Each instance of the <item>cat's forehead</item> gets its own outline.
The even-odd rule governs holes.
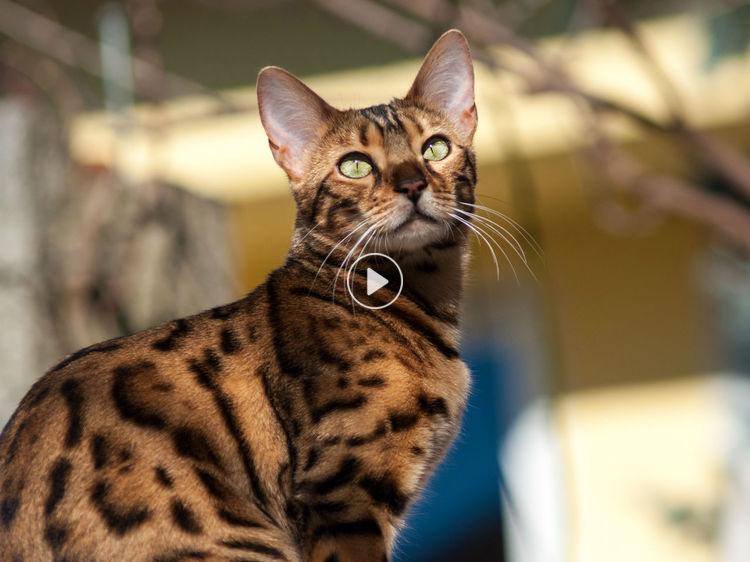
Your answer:
[[[373,148],[374,144],[384,148],[398,150],[409,144],[414,140],[420,140],[423,136],[450,128],[450,125],[441,114],[424,106],[400,99],[395,99],[390,102],[359,109],[351,109],[341,113],[339,118],[332,125],[327,136],[332,145],[338,145],[355,143],[363,147]]]

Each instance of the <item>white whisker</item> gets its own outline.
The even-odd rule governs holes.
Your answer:
[[[322,224],[322,222],[319,222],[309,229],[307,233],[300,239],[300,243],[304,241],[312,232]]]
[[[528,266],[527,258],[524,250],[520,243],[510,231],[488,218],[477,214],[461,210],[462,209],[453,208],[453,210],[473,218],[482,222],[487,227],[500,236],[503,240],[507,242],[522,261]]]
[[[539,244],[528,232],[528,231],[516,221],[503,213],[483,205],[479,205],[465,202],[459,202],[460,204],[483,210],[487,212],[495,215],[503,219],[509,223],[524,239],[533,249],[540,258],[543,258],[543,250]]]
[[[309,291],[311,291],[318,277],[320,272],[327,261],[331,255],[336,249],[340,245],[355,233],[363,226],[367,223],[367,219],[364,219],[346,236],[335,245],[328,254],[320,265],[312,282]]]
[[[337,286],[337,281],[341,272],[342,268],[345,268],[351,257],[356,250],[359,245],[382,221],[381,220],[372,225],[368,228],[365,231],[357,240],[357,241],[347,254],[345,258],[339,267],[332,283],[333,287],[332,298],[332,302],[335,302],[335,294]]]
[[[499,281],[500,275],[500,270],[496,255],[491,243],[487,239],[477,226],[473,225],[468,221],[458,215],[451,213],[447,213],[453,218],[464,224],[469,228],[485,242],[490,250],[496,269],[497,278]],[[506,259],[511,266],[515,276],[515,271],[513,268],[512,263],[508,260],[508,256],[506,255]],[[504,250],[500,247],[499,249],[505,254]]]

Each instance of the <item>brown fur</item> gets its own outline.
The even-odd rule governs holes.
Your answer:
[[[42,377],[28,393],[0,436],[0,560],[272,560],[328,562],[386,560],[401,520],[457,432],[469,385],[468,371],[457,354],[459,305],[467,251],[467,227],[446,213],[460,202],[472,203],[476,175],[471,145],[473,102],[454,120],[420,91],[420,77],[407,98],[364,110],[336,111],[313,97],[322,118],[313,146],[296,152],[276,137],[263,96],[261,109],[276,158],[289,174],[299,213],[288,261],[245,299],[140,333],[99,344],[73,354]],[[404,272],[404,293],[390,307],[371,311],[353,304],[345,286],[347,256],[357,256],[367,243],[397,259]],[[335,168],[342,155],[351,152],[368,154],[376,168],[370,176],[352,181]],[[410,215],[415,207],[398,187],[415,176],[427,180],[422,200],[433,219]],[[450,140],[451,152],[443,161],[429,162],[422,158],[422,143],[436,133]],[[335,247],[361,221],[382,224],[357,246],[358,233]],[[258,89],[275,77],[301,88],[279,69],[269,70]],[[446,40],[469,55],[461,36],[453,31]],[[363,288],[366,279],[357,270],[351,274],[353,286]],[[390,300],[387,287],[373,297]]]

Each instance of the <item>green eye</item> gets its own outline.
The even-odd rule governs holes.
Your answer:
[[[341,173],[345,176],[355,179],[363,178],[364,177],[371,173],[373,166],[367,157],[361,154],[354,154],[343,157],[338,166]]]
[[[423,147],[423,156],[426,160],[433,161],[439,161],[444,159],[449,154],[450,148],[448,141],[441,137],[433,137],[427,141]]]

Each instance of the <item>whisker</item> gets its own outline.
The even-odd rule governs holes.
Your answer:
[[[459,202],[460,204],[469,206],[486,211],[503,219],[509,223],[524,239],[533,249],[538,256],[543,259],[543,250],[539,244],[530,234],[527,230],[516,221],[503,213],[489,207],[465,202]]]
[[[310,228],[306,234],[300,239],[300,243],[304,241],[312,232],[322,224],[322,222],[317,222],[314,226]]]
[[[325,258],[319,267],[313,280],[310,286],[310,293],[318,277],[320,272],[327,261],[331,255],[336,249],[340,245],[355,233],[363,226],[367,223],[367,219],[364,219],[348,234],[334,246]]]
[[[491,233],[486,230],[486,228],[490,228],[493,232],[497,231],[489,225],[479,224],[474,224],[475,227],[482,232],[494,242],[496,246],[502,253],[512,270],[518,283],[518,277],[517,272],[513,264],[508,255],[505,251],[502,245]],[[525,254],[522,249],[520,254],[517,249],[502,233],[498,233],[506,243],[510,244],[516,255],[518,255],[535,281],[539,281],[536,276],[525,259]],[[473,215],[475,218],[479,215]],[[453,210],[459,211],[457,208]],[[460,211],[465,214],[467,212]]]
[[[494,250],[491,244],[480,230],[479,228],[469,222],[458,215],[452,213],[448,213],[451,217],[466,225],[469,228],[477,235],[482,238],[487,245],[491,252],[492,257],[495,264],[496,270],[497,278],[499,281],[500,275],[500,270],[496,255]],[[514,268],[508,259],[508,261],[512,269]],[[500,248],[501,252],[505,252]],[[506,254],[506,261],[508,258]],[[515,276],[515,270],[513,270],[514,274]]]
[[[346,267],[346,265],[350,259],[356,249],[363,240],[381,223],[382,219],[381,219],[367,229],[365,231],[357,240],[357,241],[347,254],[344,260],[340,265],[334,278],[332,282],[333,288],[332,297],[332,301],[335,302],[335,294],[337,286],[337,281],[341,272],[342,268]]]
[[[487,228],[489,228],[509,244],[519,258],[528,266],[527,258],[524,249],[520,243],[510,231],[488,218],[477,214],[461,210],[462,209],[453,208],[454,211],[464,214],[482,222]]]
[[[538,279],[531,266],[522,245],[509,230],[498,224],[487,217],[453,208],[454,210],[468,216],[471,216],[481,222],[484,226],[497,234],[503,240],[510,245],[514,252],[523,263],[526,269],[534,280],[538,282]]]

